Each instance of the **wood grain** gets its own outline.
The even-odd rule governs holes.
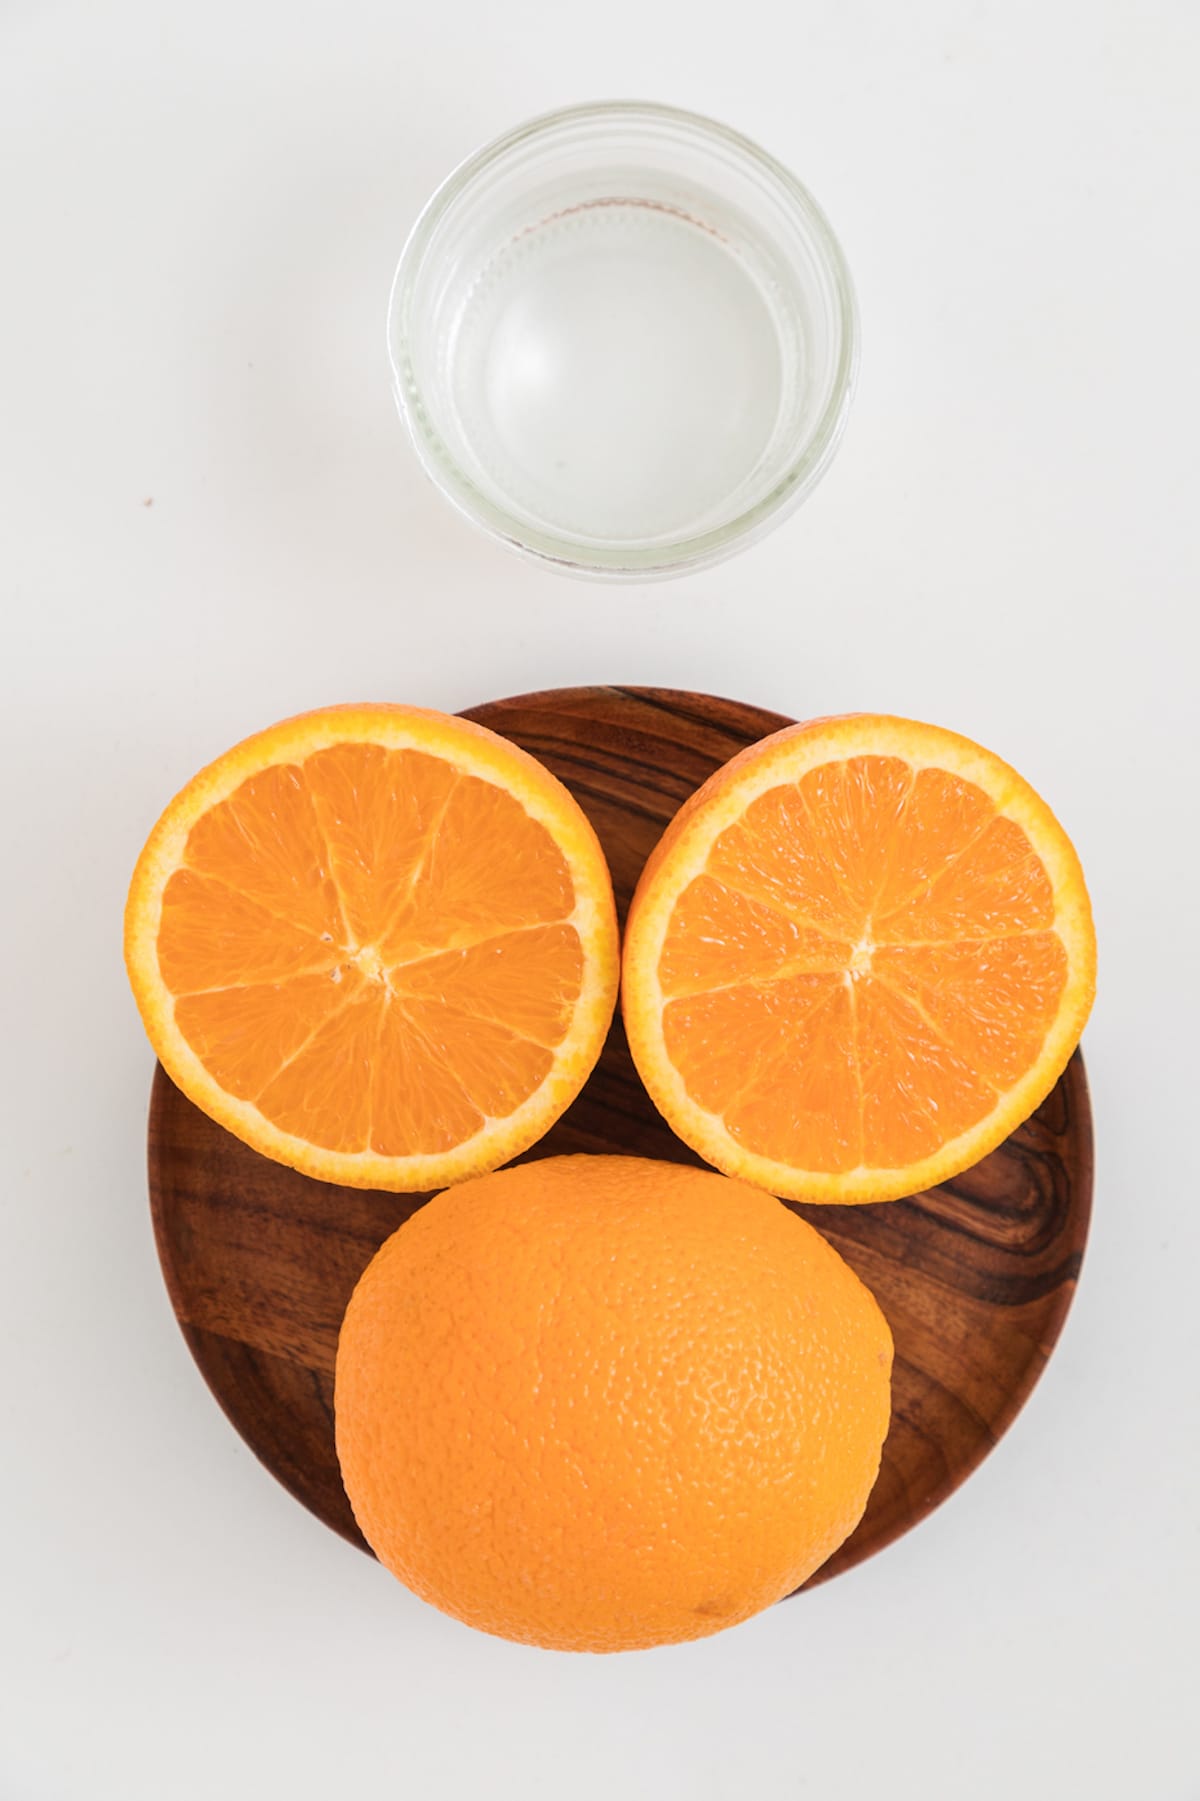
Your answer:
[[[860,1528],[811,1581],[824,1581],[887,1545],[931,1512],[987,1455],[1033,1388],[1058,1336],[1073,1293],[1088,1228],[1092,1179],[1092,1133],[1084,1066],[1078,1052],[1047,1102],[1002,1147],[955,1181],[912,1199],[878,1206],[794,1208],[828,1236],[876,1294],[891,1324],[896,1346],[893,1419],[879,1478]],[[193,1107],[157,1069],[149,1121],[149,1186],[159,1254],[174,1309],[197,1364],[234,1426],[270,1471],[322,1520],[355,1544],[363,1544],[342,1489],[333,1440],[332,1375],[339,1322],[358,1276],[380,1243],[428,1198],[346,1189],[312,1180],[258,1156]],[[622,918],[644,860],[677,807],[730,755],[788,721],[759,709],[695,693],[608,687],[554,691],[491,703],[468,714],[536,754],[566,783],[592,819],[609,859]],[[636,1077],[618,1020],[593,1077],[565,1116],[528,1156],[614,1151],[697,1163],[654,1111]]]

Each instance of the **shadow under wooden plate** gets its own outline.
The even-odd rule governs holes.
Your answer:
[[[905,1201],[862,1207],[795,1206],[831,1240],[877,1296],[894,1332],[893,1421],[864,1521],[811,1582],[827,1580],[887,1545],[931,1512],[987,1455],[1033,1388],[1058,1336],[1073,1293],[1088,1228],[1092,1180],[1092,1131],[1083,1062],[1078,1052],[1039,1111],[990,1156],[951,1183]],[[184,1099],[160,1067],[154,1077],[149,1122],[149,1186],[156,1238],[170,1297],[193,1356],[228,1417],[265,1466],[327,1525],[365,1549],[344,1493],[335,1456],[332,1403],[334,1357],[340,1321],[355,1282],[381,1242],[430,1197],[348,1189],[313,1180],[257,1155]],[[536,755],[566,783],[592,820],[609,860],[622,917],[645,859],[672,814],[713,770],[749,743],[789,722],[760,709],[694,693],[609,687],[553,691],[491,703],[468,714]],[[528,1158],[576,1152],[616,1152],[698,1163],[654,1111],[635,1074],[618,1018],[595,1071],[578,1099]]]

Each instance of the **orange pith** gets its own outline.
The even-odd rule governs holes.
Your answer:
[[[505,1160],[541,1134],[577,1091],[599,1052],[613,1000],[616,955],[611,890],[599,845],[575,802],[547,771],[505,741],[466,722],[409,708],[335,708],[289,721],[241,745],[191,783],[164,814],[135,871],[127,916],[127,953],[132,983],[153,1043],[171,1075],[204,1109],[265,1153],[335,1181],[399,1188],[432,1186]]]
[[[715,776],[672,824],[648,867],[631,908],[625,955],[624,1003],[631,1048],[651,1094],[678,1132],[718,1166],[794,1197],[844,1202],[893,1198],[952,1175],[994,1147],[1048,1092],[1078,1040],[1094,988],[1094,939],[1082,875],[1068,839],[1036,794],[1000,761],[955,735],[905,721],[859,716],[789,729],[753,747]]]
[[[846,1263],[813,1229],[765,1194],[709,1171],[629,1157],[575,1156],[533,1161],[459,1185],[421,1208],[376,1254],[350,1300],[338,1345],[335,1396],[337,1446],[345,1486],[362,1530],[383,1563],[420,1596],[477,1628],[543,1646],[607,1652],[691,1639],[729,1626],[786,1595],[825,1561],[858,1523],[877,1472],[890,1412],[891,1333],[875,1301]]]

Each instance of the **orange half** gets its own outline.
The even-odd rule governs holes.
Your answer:
[[[1080,861],[1062,828],[1032,788],[1000,759],[951,731],[894,718],[861,714],[788,728],[751,747],[714,775],[673,820],[646,866],[630,909],[623,961],[623,1012],[632,1055],[651,1097],[678,1135],[718,1168],[788,1198],[843,1203],[891,1200],[947,1179],[988,1153],[1036,1108],[1060,1075],[1080,1037],[1095,992],[1095,938]]]
[[[574,1098],[599,1055],[613,1010],[618,976],[617,932],[610,877],[596,835],[572,796],[542,765],[506,740],[468,721],[408,706],[330,708],[289,720],[248,739],[197,776],[165,810],[136,864],[126,910],[125,949],[130,981],[152,1045],[172,1079],[204,1111],[258,1151],[317,1177],[344,1184],[408,1190],[441,1186],[495,1167],[534,1143]]]

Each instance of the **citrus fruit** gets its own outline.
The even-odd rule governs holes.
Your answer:
[[[889,1200],[949,1178],[988,1153],[1037,1107],[1061,1073],[1080,1036],[1094,995],[1095,939],[1080,862],[1060,825],[1031,787],[996,756],[945,729],[866,713],[790,727],[755,744],[713,775],[674,818],[646,865],[629,912],[623,963],[623,1011],[631,1051],[648,1092],[675,1132],[716,1167],[790,1198],[847,1203]]]
[[[859,1521],[877,1473],[889,1417],[892,1344],[887,1324],[869,1291],[817,1232],[768,1195],[710,1171],[630,1157],[577,1156],[540,1160],[472,1180],[434,1198],[385,1242],[359,1282],[346,1313],[337,1350],[335,1411],[338,1452],[347,1493],[363,1533],[383,1563],[419,1596],[476,1628],[537,1645],[602,1652],[702,1637],[747,1617],[798,1587],[835,1549]]]
[[[409,1189],[441,1186],[507,1160],[540,1137],[578,1091],[600,1052],[615,999],[619,955],[610,876],[593,830],[567,790],[539,763],[500,737],[467,721],[409,707],[376,705],[325,709],[288,720],[245,741],[195,777],[165,810],[137,862],[127,904],[125,942],[129,977],[153,1047],[173,1080],[199,1107],[258,1151],[314,1176],[349,1185]]]

